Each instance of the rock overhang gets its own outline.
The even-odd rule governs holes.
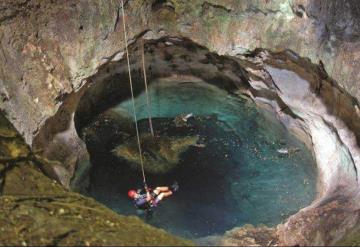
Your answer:
[[[344,232],[335,230],[332,237],[327,236],[324,231],[320,233],[320,240],[306,230],[308,225],[304,224],[294,230],[293,226],[294,222],[304,222],[304,218],[317,213],[322,221],[326,221],[330,216],[326,213],[329,208],[335,207],[341,212],[341,217],[348,219],[356,209],[356,202],[359,190],[358,181],[359,150],[357,141],[359,130],[357,109],[359,108],[357,101],[336,84],[326,73],[321,66],[317,66],[289,51],[277,53],[259,49],[253,53],[243,57],[234,58],[217,55],[208,51],[203,47],[191,43],[190,50],[185,49],[185,53],[190,52],[189,56],[181,55],[181,50],[178,45],[183,48],[182,41],[186,43],[192,41],[178,37],[162,37],[164,38],[148,42],[155,48],[149,50],[151,54],[155,54],[155,58],[147,58],[151,67],[151,79],[170,77],[174,80],[180,80],[176,75],[185,78],[194,78],[213,83],[220,87],[224,85],[217,85],[215,81],[226,79],[225,88],[230,91],[250,96],[254,102],[260,106],[272,109],[277,115],[280,121],[312,148],[317,161],[319,174],[318,183],[318,197],[311,205],[290,217],[288,221],[278,226],[278,233],[283,243],[297,243],[308,244],[318,241],[317,243],[333,243]],[[77,118],[85,108],[84,116],[88,116],[93,112],[102,111],[88,106],[89,102],[93,105],[108,97],[99,96],[101,81],[113,76],[120,78],[123,83],[127,83],[126,66],[120,66],[121,61],[114,63],[110,63],[99,70],[99,74],[91,78],[94,87],[84,94],[86,99],[79,103]],[[141,68],[133,61],[133,68],[135,77],[139,82],[139,86],[135,90],[137,94],[142,91],[143,83],[139,72]],[[307,234],[306,238],[288,238],[297,231]],[[220,73],[224,73],[225,77],[209,72],[214,69]],[[355,222],[349,222],[346,228],[350,229],[354,226]],[[338,97],[336,103],[331,99],[334,95]],[[107,91],[112,87],[107,83]],[[92,96],[86,100],[87,93]],[[82,122],[77,128],[81,130]],[[232,68],[239,70],[237,74]],[[101,71],[107,71],[104,76]],[[116,87],[109,91],[114,92]]]
[[[149,84],[154,80],[160,78],[168,78],[177,81],[201,81],[230,92],[235,92],[239,90],[246,90],[249,86],[247,77],[247,73],[236,61],[226,57],[220,56],[197,44],[186,38],[178,37],[165,37],[155,40],[148,40],[145,44],[145,55],[147,75]],[[108,63],[104,65],[98,70],[97,74],[88,79],[92,85],[84,94],[79,103],[75,117],[78,131],[79,131],[83,125],[80,120],[89,116],[93,116],[111,106],[129,98],[129,91],[130,92],[127,66],[123,58],[122,60]],[[140,42],[136,42],[129,47],[130,58],[134,92],[135,96],[144,90],[144,85],[141,68],[141,55],[139,51]],[[103,102],[99,105],[95,102]]]
[[[340,88],[326,74],[321,66],[317,66],[289,51],[277,53],[273,53],[266,50],[258,49],[251,53],[238,57],[220,56],[186,38],[165,36],[159,39],[146,41],[145,52],[149,74],[149,81],[156,78],[189,79],[204,81],[231,92],[246,95],[259,105],[272,109],[286,126],[312,148],[319,167],[319,196],[313,204],[290,218],[290,222],[306,212],[316,211],[323,200],[333,196],[335,191],[347,195],[346,205],[338,204],[348,211],[348,204],[355,205],[352,196],[357,193],[357,169],[359,157],[357,143],[359,108],[357,101]],[[127,67],[118,52],[114,60],[104,63],[94,75],[84,80],[84,86],[78,91],[66,98],[58,113],[45,124],[35,139],[35,147],[43,149],[46,158],[53,159],[52,155],[59,146],[68,147],[62,155],[65,159],[59,158],[66,166],[53,165],[58,174],[58,178],[68,186],[74,173],[88,156],[85,147],[78,134],[86,122],[90,121],[89,117],[96,115],[108,107],[128,98]],[[135,84],[135,95],[144,90],[141,75],[139,44],[140,36],[130,46],[132,68]],[[290,240],[286,238],[293,231],[287,222],[279,226],[280,239],[285,242]],[[338,105],[330,98],[337,95]],[[333,145],[324,148],[324,143],[333,143]],[[75,147],[80,153],[72,154]],[[312,235],[305,240],[311,242]]]
[[[84,2],[74,5],[70,2],[59,4],[33,0],[34,1],[16,1],[16,6],[11,8],[10,15],[1,20],[1,28],[4,32],[1,43],[3,56],[0,62],[7,72],[1,73],[0,87],[2,103],[1,108],[7,112],[9,118],[30,145],[35,137],[44,136],[43,146],[54,139],[67,140],[69,135],[78,136],[74,128],[62,138],[61,133],[71,125],[74,110],[64,106],[71,96],[76,99],[80,98],[76,91],[84,91],[88,84],[84,80],[97,72],[99,65],[113,59],[117,60],[123,53],[122,33],[119,23],[119,5],[110,1],[96,2],[94,6]],[[165,5],[151,8],[153,1],[127,1],[126,9],[136,14],[129,14],[129,22],[132,28],[130,35],[134,41],[144,29],[144,25],[156,35],[161,36],[167,33],[173,33],[193,39],[216,52],[224,54],[241,55],[256,47],[275,49],[291,48],[302,56],[309,57],[314,61],[323,63],[327,71],[353,95],[358,97],[359,93],[356,83],[358,75],[358,16],[355,1],[318,1],[298,0],[290,2],[278,1],[262,4],[244,0],[240,6],[236,1],[229,1],[225,4],[221,1],[174,1],[172,6]],[[326,83],[321,86],[320,94],[328,93],[330,97],[324,97],[319,106],[326,104],[326,113],[335,118],[313,118],[313,132],[324,127],[328,133],[338,132],[337,137],[333,135],[334,140],[340,140],[339,145],[349,159],[344,164],[358,164],[358,157],[354,151],[358,148],[358,117],[360,113],[357,101],[338,90],[334,90],[332,83]],[[280,119],[300,136],[306,136],[308,146],[314,145],[308,133],[312,131],[299,121],[291,121],[302,113],[298,105],[290,107],[279,97],[275,86],[266,78],[252,83],[249,94],[255,97],[258,103],[275,108],[282,115]],[[60,130],[43,132],[53,119],[56,124],[61,118],[61,112],[65,112],[69,117]],[[39,97],[43,92],[43,80],[54,85],[46,97]],[[95,13],[88,8],[99,9],[100,18],[93,20],[87,15]],[[258,66],[248,63],[247,70],[250,74]],[[345,175],[338,178],[346,183],[346,169],[341,168]],[[271,73],[261,69],[261,74],[270,77]],[[13,1],[4,1],[5,10]],[[354,174],[354,168],[348,166],[349,174]],[[146,18],[138,18],[138,13],[143,13]],[[349,102],[345,108],[339,102]],[[351,206],[355,208],[359,205],[354,201]],[[36,33],[28,26],[37,27]],[[328,142],[319,142],[319,148]],[[170,20],[172,25],[166,25],[166,20]],[[18,90],[17,84],[22,85],[22,90]],[[53,19],[48,24],[49,14]],[[43,53],[48,56],[42,60]],[[53,48],[56,52],[47,52]],[[265,85],[270,85],[270,91]],[[219,38],[219,34],[226,34]]]

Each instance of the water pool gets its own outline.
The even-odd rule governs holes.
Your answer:
[[[173,234],[191,239],[222,233],[236,226],[247,224],[259,225],[264,224],[269,226],[276,225],[303,207],[309,205],[316,195],[316,165],[309,150],[285,129],[272,115],[256,108],[252,102],[230,94],[215,87],[203,83],[187,82],[177,83],[154,81],[149,88],[151,100],[151,110],[154,121],[155,131],[168,135],[186,135],[186,133],[176,133],[177,129],[172,126],[173,118],[180,114],[193,113],[195,117],[189,120],[188,134],[197,135],[205,147],[191,147],[182,154],[177,168],[165,175],[148,175],[148,183],[153,186],[171,184],[175,179],[180,184],[180,191],[162,203],[154,213],[153,218],[147,219],[136,210],[127,197],[127,190],[141,184],[141,173],[119,164],[120,160],[116,159],[109,151],[117,144],[116,139],[103,145],[105,149],[97,148],[89,149],[93,166],[91,170],[90,185],[87,194],[123,215],[138,215],[151,224],[165,229]],[[136,99],[136,107],[141,131],[147,131],[147,115],[145,94],[141,94]],[[112,109],[120,115],[125,111],[132,112],[130,100],[121,103]],[[297,151],[290,154],[280,154],[278,149],[290,149]],[[112,126],[101,129],[99,136],[112,131]],[[93,144],[87,142],[88,146]],[[168,129],[164,130],[165,125]]]

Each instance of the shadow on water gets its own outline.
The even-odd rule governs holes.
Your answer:
[[[262,114],[250,103],[216,89],[194,85],[180,88],[175,85],[165,86],[160,83],[153,83],[150,89],[155,130],[162,135],[178,137],[192,135],[199,135],[199,140],[205,147],[190,146],[180,157],[180,161],[176,168],[165,175],[147,175],[149,186],[168,185],[177,180],[181,188],[176,194],[159,205],[152,218],[146,220],[151,224],[165,229],[177,235],[189,238],[195,238],[222,233],[234,227],[249,223],[256,225],[261,224],[274,225],[279,223],[290,215],[311,202],[315,196],[316,169],[310,153],[303,144],[290,135],[280,123],[266,121]],[[124,136],[109,120],[105,124],[97,125],[96,132],[97,139],[86,141],[91,157],[93,166],[91,170],[88,194],[121,214],[130,215],[139,215],[127,197],[127,190],[141,185],[141,172],[130,168],[126,161],[115,156],[110,152]],[[140,95],[136,100],[137,110],[141,132],[147,132],[146,109],[144,95]],[[177,114],[193,112],[196,117],[189,120],[187,127],[177,128],[172,121]],[[300,150],[290,156],[277,153],[277,149],[290,147]],[[121,112],[125,109],[130,110],[130,102],[123,102],[113,110]],[[110,136],[105,143],[101,141],[103,136]]]

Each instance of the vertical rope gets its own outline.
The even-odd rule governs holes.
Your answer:
[[[151,106],[150,102],[150,98],[148,93],[147,80],[145,65],[144,47],[144,40],[142,39],[141,43],[142,61],[143,72],[145,88],[147,104],[147,110],[149,122],[150,129],[152,136],[154,136],[154,132],[152,123],[152,119],[150,106]]]
[[[132,105],[133,113],[135,124],[136,132],[138,147],[140,158],[140,160],[142,171],[144,185],[146,185],[146,181],[144,169],[142,154],[141,145],[140,140],[138,127],[136,114],[135,105],[134,95],[133,90],[133,86],[132,81],[130,64],[129,60],[129,56],[127,40],[126,26],[125,22],[125,18],[124,5],[123,0],[121,0],[122,6],[122,17],[123,21],[124,35],[126,50],[126,54],[127,62],[129,77],[130,88],[132,100]]]

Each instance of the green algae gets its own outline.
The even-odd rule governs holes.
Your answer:
[[[139,137],[142,144],[143,151],[143,157],[144,167],[145,171],[154,174],[162,174],[168,172],[177,166],[179,162],[179,156],[185,151],[192,145],[195,145],[198,140],[198,136],[174,137],[166,137],[168,136],[154,137],[149,134],[143,134]],[[132,138],[131,140],[114,148],[113,152],[116,156],[121,157],[131,162],[132,167],[139,170],[141,167],[141,163],[137,145],[137,142],[135,138]]]

